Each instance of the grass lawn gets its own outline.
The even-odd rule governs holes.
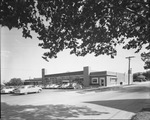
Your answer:
[[[150,108],[143,108],[142,110],[135,115],[133,116],[131,120],[150,120]]]

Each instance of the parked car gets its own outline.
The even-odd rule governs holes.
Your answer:
[[[56,84],[52,87],[54,88],[55,88],[55,89],[60,87],[60,85]]]
[[[44,86],[42,85],[36,85],[39,87],[44,88]]]
[[[143,79],[133,79],[133,82],[143,82],[147,81],[145,78]]]
[[[60,85],[56,84],[52,84],[48,86],[50,87],[48,88],[54,89],[59,88]]]
[[[71,83],[65,83],[61,85],[61,88],[69,88],[70,84]]]
[[[14,94],[22,94],[35,93],[40,93],[42,90],[42,88],[37,86],[31,85],[24,85],[26,86],[22,86],[18,88],[13,91]]]
[[[45,88],[46,89],[50,88],[50,85],[45,85],[44,89]]]
[[[69,89],[74,89],[72,83],[71,83],[66,87]]]
[[[12,86],[5,86],[2,90],[1,88],[1,93],[13,93],[13,90],[16,89]]]
[[[50,83],[49,88],[54,88],[55,84],[51,84]]]
[[[72,85],[74,89],[82,89],[83,88],[81,84],[77,83],[73,83]]]

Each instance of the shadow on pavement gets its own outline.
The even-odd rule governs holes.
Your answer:
[[[117,91],[123,88],[121,87],[123,86],[118,86],[114,87],[100,87],[89,89],[85,89],[77,91],[77,93],[81,94],[85,94],[89,92],[95,92],[95,93],[109,91]]]
[[[11,119],[15,120],[19,119],[20,120],[43,120],[48,119],[46,120],[53,119],[63,119],[71,117],[76,117],[76,118],[80,115],[85,115],[83,116],[89,115],[91,116],[105,114],[110,114],[107,112],[101,112],[95,111],[85,106],[81,107],[79,107],[71,105],[44,105],[40,106],[24,105],[9,105],[5,103],[1,103],[1,114],[2,120],[7,120]]]
[[[122,92],[129,93],[134,92],[143,93],[147,92],[150,93],[150,86],[132,86],[134,87],[130,86],[130,88],[126,87],[123,88],[118,91],[120,92],[124,93]]]
[[[122,110],[124,111],[131,112],[135,113],[141,110],[142,108],[140,110],[138,109],[139,107],[137,106],[143,107],[140,105],[144,105],[148,107],[149,109],[150,107],[150,99],[123,99],[121,100],[112,100],[98,101],[92,101],[86,102],[84,103],[89,103],[103,106],[108,107],[109,107]]]
[[[126,86],[128,87],[120,86],[114,86],[116,87],[112,86],[114,87],[101,87],[93,89],[85,90],[87,89],[76,92],[78,93],[83,94],[93,91],[94,92],[98,92],[113,91],[117,91],[123,93],[135,93],[133,92],[143,93],[147,92],[150,93],[150,86],[128,86],[130,87]]]

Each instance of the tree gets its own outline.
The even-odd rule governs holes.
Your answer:
[[[133,76],[134,81],[136,78],[137,80],[137,78],[139,74],[138,73],[134,73]]]
[[[143,75],[147,78],[145,79],[150,80],[150,69],[149,71],[143,72]]]
[[[31,30],[38,33],[38,38],[41,42],[39,44],[43,49],[47,49],[49,51],[43,54],[43,57],[46,61],[49,58],[57,57],[57,53],[58,53],[65,49],[70,49],[70,54],[74,54],[78,56],[84,56],[89,53],[93,53],[97,56],[103,54],[109,55],[113,58],[117,53],[115,47],[119,44],[124,44],[124,49],[128,49],[135,48],[138,53],[145,44],[148,51],[150,48],[150,37],[149,30],[150,32],[149,0],[49,0],[40,1],[28,0],[10,0],[12,1],[6,0],[7,1],[2,0],[0,6],[1,9],[0,14],[0,23],[2,26],[6,26],[10,29],[14,27],[18,28],[23,30],[23,37],[32,37],[30,33]],[[127,42],[126,38],[130,38]]]
[[[138,79],[138,76],[142,75],[145,76],[146,79],[149,80],[150,80],[150,71],[145,71],[147,72],[138,72],[133,74],[133,79]]]
[[[141,58],[145,63],[144,69],[145,68],[146,69],[150,69],[150,52],[145,53],[145,52],[141,54]]]
[[[12,78],[9,82],[5,83],[5,85],[12,86],[16,86],[23,85],[23,81],[19,78]]]

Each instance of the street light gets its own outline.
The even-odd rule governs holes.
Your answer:
[[[135,58],[135,56],[128,56],[130,57],[125,57],[129,60],[128,69],[128,86],[130,83],[130,76],[131,72],[130,63],[131,58]]]

